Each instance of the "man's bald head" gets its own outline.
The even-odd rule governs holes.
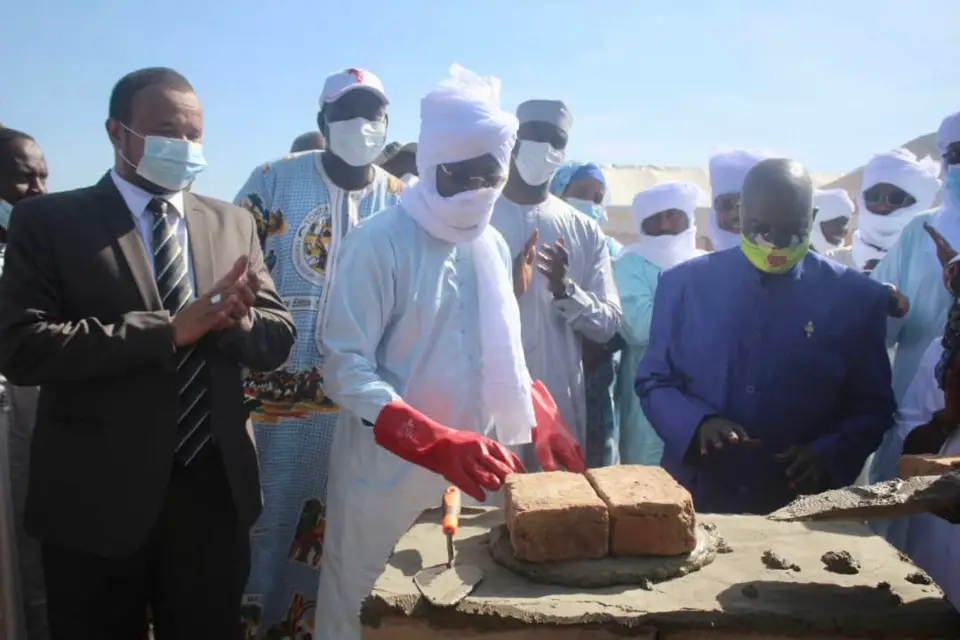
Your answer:
[[[293,142],[290,150],[291,154],[309,150],[324,150],[326,147],[326,142],[322,134],[318,131],[313,131],[298,136]]]
[[[808,241],[813,219],[813,202],[814,186],[810,174],[800,163],[787,159],[766,159],[757,164],[746,174],[741,193],[740,213],[742,234],[753,242],[783,248],[800,245]]]

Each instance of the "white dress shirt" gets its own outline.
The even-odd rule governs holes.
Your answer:
[[[184,213],[184,198],[182,192],[158,196],[152,194],[122,178],[115,170],[111,169],[110,176],[131,212],[146,253],[148,263],[153,273],[154,268],[152,235],[153,237],[154,214],[145,208],[154,197],[160,197],[168,202],[168,220],[176,234],[184,255],[188,257],[187,262],[188,275],[194,296],[196,295],[196,286],[189,248],[189,235]]]

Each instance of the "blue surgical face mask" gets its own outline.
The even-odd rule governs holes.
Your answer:
[[[943,189],[952,202],[956,204],[960,204],[960,164],[947,165],[946,178],[944,182]]]
[[[140,161],[136,166],[121,153],[121,157],[136,170],[137,174],[151,183],[174,192],[184,190],[206,168],[207,163],[204,158],[201,144],[185,140],[140,134],[120,123],[128,132],[144,140],[144,151]]]
[[[588,216],[602,225],[607,222],[608,216],[604,206],[591,201],[575,198],[568,198],[566,203]]]
[[[9,226],[10,218],[13,206],[4,200],[0,199],[0,227],[8,230]]]

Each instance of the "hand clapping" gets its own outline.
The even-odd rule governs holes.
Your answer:
[[[222,330],[236,325],[248,327],[251,321],[250,310],[254,304],[261,285],[257,274],[249,269],[249,260],[245,255],[236,260],[228,273],[216,283],[212,289],[186,306],[172,319],[173,337],[175,345],[180,347],[197,342],[209,332]]]

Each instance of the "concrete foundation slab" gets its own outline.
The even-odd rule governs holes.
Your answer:
[[[786,638],[845,640],[915,640],[960,638],[960,618],[935,586],[910,584],[905,578],[918,570],[881,539],[870,534],[865,526],[855,523],[777,523],[758,516],[698,516],[700,521],[711,524],[732,550],[698,572],[652,586],[652,590],[623,586],[589,590],[538,584],[515,575],[493,561],[487,548],[489,531],[505,521],[501,509],[464,509],[456,542],[458,562],[480,566],[485,579],[456,608],[432,608],[419,594],[411,578],[420,568],[445,562],[445,548],[439,525],[440,510],[428,510],[399,541],[363,610],[364,640],[384,640],[449,638],[515,640],[612,640],[625,637],[674,640],[770,640]],[[820,557],[829,551],[848,551],[860,564],[860,573],[847,576],[826,571]],[[800,571],[768,569],[760,559],[769,550],[796,565]]]

